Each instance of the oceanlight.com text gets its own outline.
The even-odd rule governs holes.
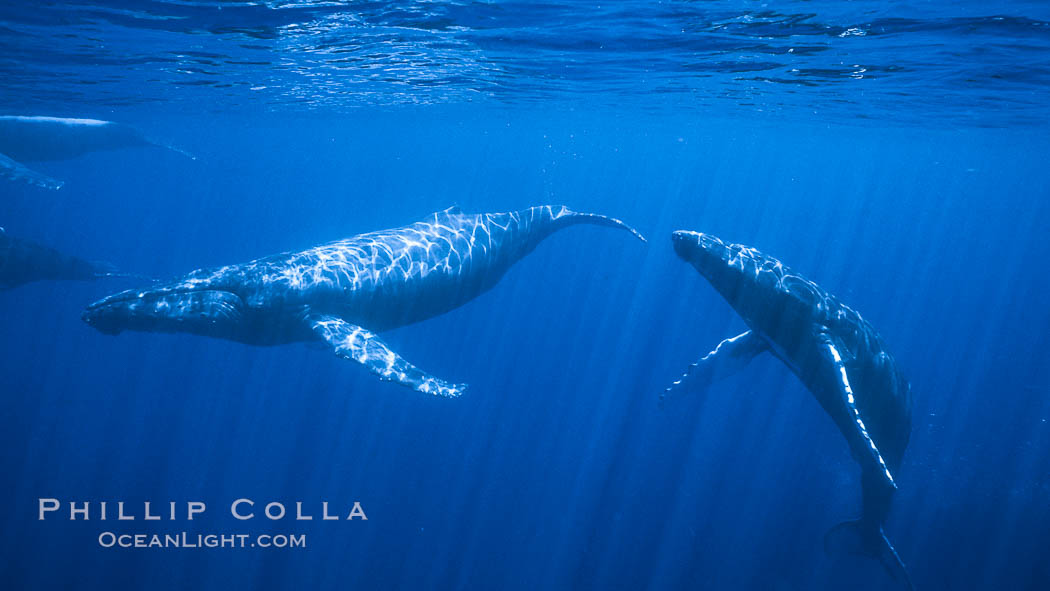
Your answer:
[[[101,547],[108,548],[166,549],[229,548],[305,548],[307,543],[305,534],[192,534],[185,532],[170,534],[137,534],[117,533],[105,531],[99,534],[98,542]]]

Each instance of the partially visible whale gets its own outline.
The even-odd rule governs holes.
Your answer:
[[[128,275],[117,272],[113,266],[106,263],[89,261],[62,253],[50,247],[31,241],[13,237],[0,228],[0,290],[8,289],[32,282],[46,280],[70,280],[87,281],[109,277],[124,277]]]
[[[664,393],[701,388],[744,367],[757,355],[767,352],[784,362],[806,386],[838,427],[862,471],[863,508],[861,519],[840,524],[829,532],[824,541],[829,551],[837,548],[878,558],[891,575],[911,588],[911,582],[903,563],[882,529],[897,485],[895,477],[911,433],[911,390],[876,330],[857,313],[812,282],[795,273],[775,259],[747,246],[725,243],[715,237],[697,232],[679,231],[673,233],[673,245],[678,256],[693,265],[743,318],[750,330],[726,340],[692,366],[687,373]]]
[[[140,146],[155,146],[167,148],[191,157],[179,149],[150,140],[134,128],[123,124],[93,119],[62,118],[38,116],[0,116],[0,178],[25,182],[49,189],[59,189],[64,183],[28,168],[21,162],[64,160],[90,152]]]
[[[90,305],[83,314],[84,321],[105,333],[116,334],[124,330],[192,333],[258,345],[268,345],[324,340],[337,356],[359,362],[383,380],[390,380],[424,393],[447,397],[460,396],[466,385],[447,382],[421,371],[392,350],[374,333],[414,323],[448,312],[492,288],[514,263],[533,251],[540,242],[557,230],[580,223],[622,228],[644,241],[641,235],[621,221],[600,215],[573,212],[563,206],[541,206],[508,213],[464,214],[457,208],[445,209],[409,226],[364,234],[302,251],[275,255],[242,264],[195,271],[170,284],[153,289],[125,291]]]

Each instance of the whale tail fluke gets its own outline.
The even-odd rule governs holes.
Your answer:
[[[551,207],[555,221],[560,222],[565,225],[582,224],[596,225],[617,228],[628,231],[641,241],[647,243],[646,238],[636,230],[621,220],[600,214],[574,212],[565,207],[561,207],[559,212],[557,207]]]
[[[902,560],[880,526],[871,528],[861,520],[843,522],[830,529],[825,535],[824,542],[826,553],[834,558],[844,554],[878,559],[891,577],[909,591],[914,591],[914,586]]]

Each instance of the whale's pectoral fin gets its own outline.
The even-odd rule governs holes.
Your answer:
[[[683,376],[666,389],[661,396],[661,401],[665,400],[671,393],[687,389],[694,390],[701,390],[722,379],[740,371],[756,356],[769,349],[766,341],[752,332],[748,331],[737,336],[724,340],[712,351],[690,366]]]
[[[467,387],[462,384],[451,384],[425,373],[396,354],[374,334],[364,328],[347,322],[335,316],[316,314],[308,314],[305,319],[313,331],[330,345],[338,356],[359,362],[383,380],[394,381],[417,391],[443,397],[459,397]]]
[[[52,178],[32,170],[20,163],[15,161],[3,154],[0,154],[0,178],[4,178],[10,180],[26,182],[43,188],[56,190],[62,187],[64,182]]]
[[[865,472],[878,476],[889,486],[895,489],[896,484],[890,471],[876,445],[869,433],[858,408],[845,363],[832,338],[823,332],[819,338],[820,353],[828,370],[834,374],[828,377],[828,381],[837,391],[852,426],[852,433],[844,433],[855,456]]]

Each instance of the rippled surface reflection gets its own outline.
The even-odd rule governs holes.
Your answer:
[[[207,104],[216,110],[253,106],[300,109],[476,101],[522,104],[549,101],[636,105],[646,109],[712,109],[933,123],[941,122],[1004,126],[1042,123],[1050,112],[1046,90],[1050,77],[1050,8],[1043,2],[977,3],[932,5],[897,2],[621,2],[598,5],[580,2],[98,2],[71,1],[38,6],[20,2],[0,4],[0,71],[5,91],[0,101],[9,110],[32,105],[161,103]]]

